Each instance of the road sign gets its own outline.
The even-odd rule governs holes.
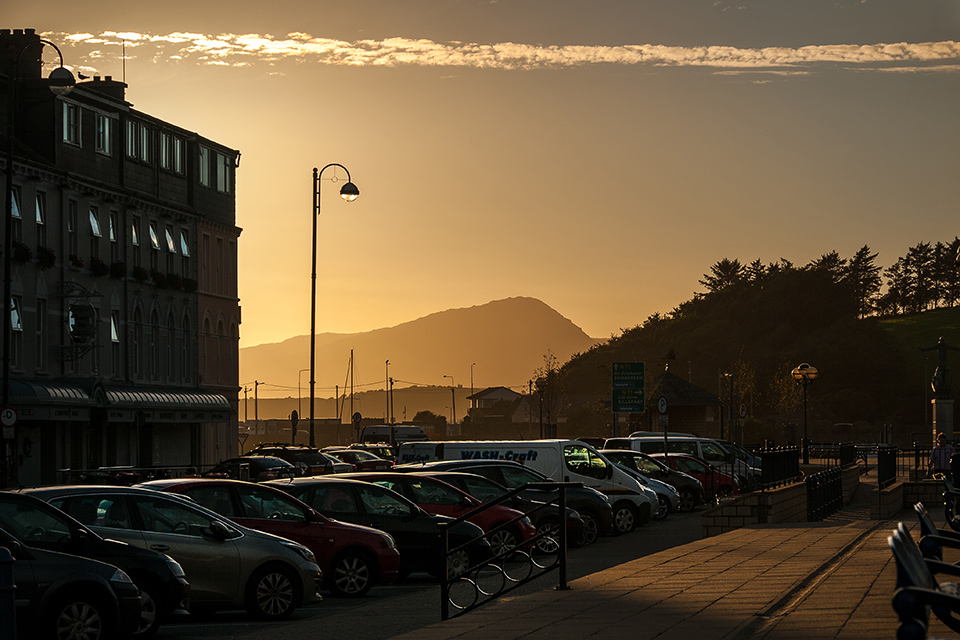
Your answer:
[[[362,416],[360,412],[355,412],[352,416],[352,421],[355,426],[359,426],[362,420]]]
[[[10,427],[14,426],[17,422],[18,418],[17,414],[15,410],[10,408],[4,408],[0,414],[0,424],[5,427]]]
[[[644,378],[645,367],[643,362],[628,362],[624,363],[612,363],[612,409],[614,413],[643,413],[645,409]]]
[[[657,404],[658,412],[662,415],[667,415],[668,405],[667,400],[665,396],[661,396],[658,399]]]
[[[739,417],[742,419],[746,417],[747,415],[747,407],[744,403],[739,406]]]

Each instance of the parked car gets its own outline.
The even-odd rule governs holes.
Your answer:
[[[30,547],[0,527],[0,546],[8,550],[13,558],[13,578],[16,586],[15,599],[15,612],[17,623],[17,637],[23,640],[60,640],[94,638],[98,640],[116,640],[130,635],[138,629],[140,621],[140,591],[127,574],[115,566],[87,558]]]
[[[245,608],[252,617],[268,620],[288,618],[298,606],[318,602],[322,575],[311,550],[301,544],[238,525],[182,496],[142,488],[81,485],[70,485],[23,490],[61,509],[101,535],[140,547],[163,551],[180,563],[191,583],[190,612],[207,612],[223,609]]]
[[[546,553],[556,553],[559,549],[559,508],[555,505],[548,505],[543,502],[530,499],[520,493],[502,503],[528,515],[538,535],[544,535],[536,541],[537,550]],[[511,491],[497,482],[483,476],[471,473],[452,471],[417,471],[410,475],[424,475],[437,479],[457,488],[483,503],[493,502]],[[575,540],[582,534],[583,522],[579,514],[573,509],[566,507],[567,539]]]
[[[630,449],[606,449],[601,452],[613,462],[622,464],[640,473],[649,478],[666,483],[674,487],[679,492],[679,510],[683,512],[691,510],[704,503],[704,489],[700,481],[688,474],[671,469],[660,461],[655,459],[648,454]]]
[[[704,460],[685,454],[660,454],[650,454],[655,459],[662,462],[672,469],[690,475],[699,480],[704,488],[704,497],[707,502],[715,502],[731,495],[740,493],[740,484],[736,477],[721,471],[711,465]]]
[[[351,443],[345,448],[352,450],[359,450],[366,451],[391,462],[396,463],[396,457],[394,449],[388,444],[384,443]]]
[[[544,475],[517,462],[505,460],[444,460],[395,466],[395,470],[404,472],[415,471],[443,471],[454,470],[477,474],[488,478],[510,489],[515,489],[530,483],[556,483]],[[610,535],[613,531],[613,512],[608,497],[604,494],[588,487],[566,489],[566,505],[576,510],[581,517],[583,524],[582,535],[573,541],[575,545],[583,545],[593,543],[599,535]],[[530,499],[545,502],[550,502],[556,499],[558,491],[528,488],[521,495]]]
[[[413,572],[427,572],[437,577],[444,570],[441,525],[449,523],[451,518],[428,513],[398,493],[375,484],[340,476],[318,476],[272,481],[265,483],[293,495],[324,515],[341,521],[368,526],[387,532],[395,539],[400,552],[400,572],[401,578]],[[482,529],[471,522],[459,522],[449,527],[450,549],[459,549],[447,559],[446,570],[448,575],[459,575],[471,567],[486,561],[492,557],[491,549]]]
[[[72,554],[111,564],[123,570],[136,584],[140,591],[141,606],[140,621],[137,631],[138,637],[145,637],[155,632],[163,620],[175,611],[183,608],[189,589],[182,567],[170,557],[158,552],[103,538],[73,518],[38,498],[29,495],[7,491],[0,491],[0,527],[33,548]]]
[[[365,444],[384,443],[395,448],[404,442],[428,441],[429,437],[420,426],[414,425],[369,425],[362,428],[360,441]]]
[[[654,516],[655,520],[662,520],[667,518],[671,512],[679,509],[680,496],[678,491],[670,485],[647,477],[634,469],[628,466],[618,462],[613,463],[633,476],[643,485],[652,490],[657,494],[658,504],[658,509]]]
[[[389,584],[397,579],[400,557],[395,541],[389,534],[367,527],[331,520],[289,494],[270,486],[234,480],[180,478],[142,483],[141,487],[186,495],[202,506],[214,511],[240,525],[299,542],[312,550],[325,579],[324,587],[335,595],[349,597],[363,596],[376,584]]]
[[[459,518],[480,507],[483,503],[462,490],[429,476],[394,472],[362,472],[343,476],[378,484],[399,493],[429,513]],[[467,519],[482,528],[488,537],[494,554],[500,556],[529,541],[536,532],[529,517],[513,508],[498,504],[483,510]]]
[[[239,479],[257,482],[285,477],[295,477],[303,474],[303,470],[287,461],[274,456],[260,455],[247,455],[225,460],[203,474],[206,477]]]
[[[354,467],[324,453],[320,449],[305,445],[285,443],[264,443],[256,446],[249,452],[245,453],[242,457],[253,456],[271,456],[280,458],[300,469],[302,475],[320,475],[355,471]]]
[[[358,449],[340,448],[333,448],[329,449],[324,449],[323,453],[331,456],[345,463],[353,464],[356,471],[390,471],[395,464],[391,461],[380,457],[368,451]]]

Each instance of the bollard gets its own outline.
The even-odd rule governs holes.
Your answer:
[[[0,638],[16,638],[15,585],[13,575],[14,560],[7,548],[0,546]]]

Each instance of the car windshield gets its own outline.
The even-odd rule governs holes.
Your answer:
[[[69,524],[65,519],[59,518],[41,507],[24,501],[12,501],[0,500],[0,527],[29,545],[37,543],[63,543],[71,541],[71,533]]]

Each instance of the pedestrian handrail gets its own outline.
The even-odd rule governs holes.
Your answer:
[[[807,522],[813,522],[821,521],[840,510],[843,504],[842,471],[839,466],[814,474],[805,478],[807,492]]]
[[[762,457],[761,476],[761,489],[773,488],[794,482],[801,476],[799,464],[800,460],[800,451],[798,447],[792,446],[788,447],[777,447],[760,450],[756,453]]]
[[[877,449],[877,466],[878,484],[880,489],[887,488],[895,482],[897,477],[897,448],[890,445],[879,445]]]
[[[583,487],[583,483],[541,482],[528,483],[441,525],[442,538],[444,546],[443,567],[449,567],[448,561],[454,553],[470,548],[472,541],[451,549],[448,534],[451,527],[495,506],[508,501],[528,489],[557,491],[557,497],[522,513],[519,517],[488,532],[487,537],[540,509],[558,509],[559,532],[543,531],[526,541],[521,541],[498,556],[471,565],[457,575],[452,575],[449,569],[441,572],[441,619],[446,620],[462,615],[498,598],[529,582],[555,570],[559,570],[558,589],[567,589],[567,525],[566,488]],[[552,561],[544,562],[534,556],[538,541],[549,536],[557,536],[557,554],[544,555]]]

